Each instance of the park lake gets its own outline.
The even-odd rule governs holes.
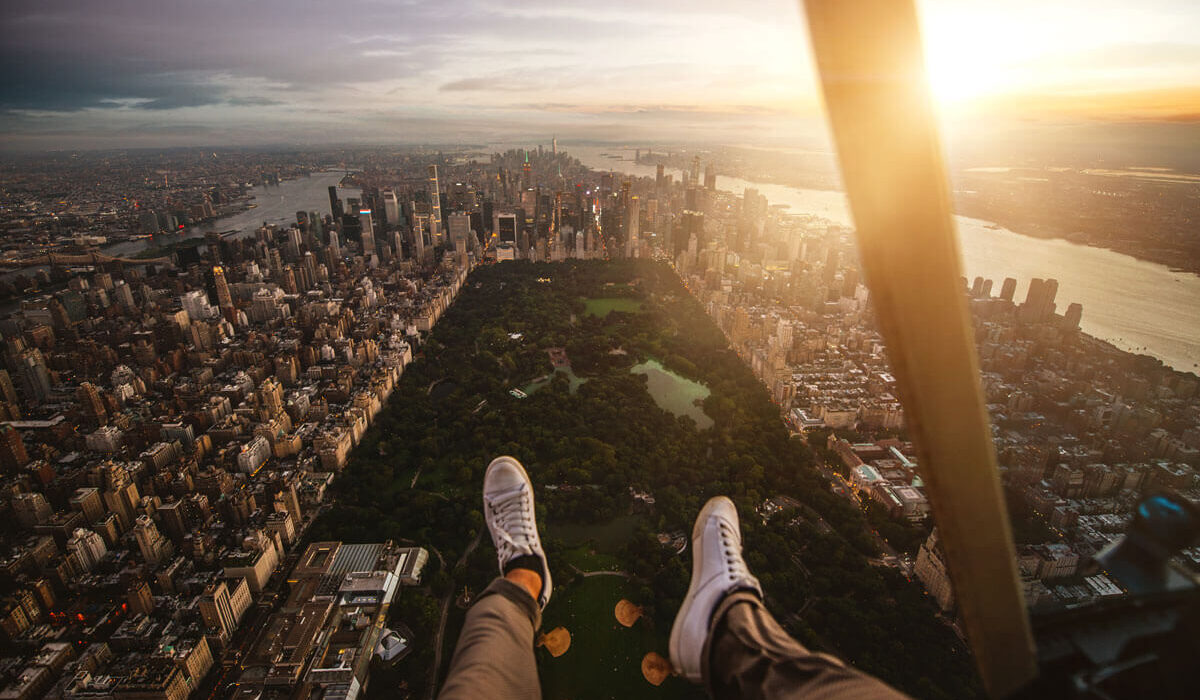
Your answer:
[[[709,396],[710,390],[702,384],[688,379],[663,367],[659,361],[652,359],[631,367],[630,373],[646,375],[648,379],[647,390],[659,407],[677,416],[686,415],[694,420],[698,429],[703,430],[713,426],[713,420],[706,414],[697,400],[703,400]]]

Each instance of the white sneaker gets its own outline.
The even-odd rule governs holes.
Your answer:
[[[744,589],[751,590],[762,596],[760,584],[750,573],[742,557],[742,544],[737,512],[733,503],[723,495],[708,500],[695,521],[692,534],[693,569],[690,586],[672,627],[669,643],[669,654],[675,670],[689,680],[697,683],[702,682],[702,654],[708,635],[711,618],[721,600],[729,593]]]
[[[538,599],[539,606],[544,608],[550,598],[552,587],[550,574],[536,525],[533,490],[530,479],[520,463],[514,457],[502,456],[495,459],[489,464],[484,477],[483,494],[485,518],[497,551],[499,565],[503,576],[505,565],[519,556],[534,555],[542,560],[542,589]]]

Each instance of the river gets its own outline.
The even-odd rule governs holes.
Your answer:
[[[1017,299],[1022,300],[1031,278],[1055,278],[1059,284],[1056,300],[1060,314],[1072,302],[1083,304],[1082,330],[1128,351],[1152,355],[1177,370],[1197,372],[1200,366],[1200,277],[1102,248],[1091,247],[1058,239],[1044,239],[1022,235],[982,220],[957,216],[965,276],[970,280],[977,276],[993,279],[996,292],[1006,276],[1018,280]],[[717,188],[740,194],[747,188],[755,188],[773,204],[788,205],[790,213],[815,215],[840,225],[853,225],[844,192],[796,188],[772,183],[760,183],[718,175]],[[591,168],[654,178],[655,167],[633,163],[634,149],[591,147],[572,147],[566,151]],[[620,154],[624,159],[605,158],[601,153]]]
[[[150,239],[142,239],[124,242],[103,247],[105,253],[116,256],[129,256],[153,246],[168,244],[191,238],[200,238],[210,231],[239,231],[238,237],[250,235],[265,223],[285,226],[295,222],[297,211],[316,211],[323,216],[331,212],[327,187],[338,184],[346,173],[342,171],[329,171],[285,181],[277,186],[258,185],[251,189],[256,207],[208,222],[187,228],[180,234],[161,234]],[[359,196],[360,190],[353,188],[339,188],[339,196],[343,199]]]
[[[329,171],[285,181],[277,186],[258,185],[250,189],[257,207],[187,228],[179,234],[160,234],[152,238],[134,240],[102,246],[102,252],[119,257],[130,257],[151,247],[167,245],[191,238],[201,238],[209,231],[239,231],[236,237],[248,236],[265,223],[285,226],[296,221],[296,211],[316,211],[323,215],[330,212],[328,186],[337,184],[346,174],[340,171]],[[0,272],[0,279],[12,280],[19,276],[30,277],[43,267],[31,267]],[[20,298],[0,303],[0,318],[20,309]],[[339,198],[358,197],[361,191],[356,188],[339,188]]]

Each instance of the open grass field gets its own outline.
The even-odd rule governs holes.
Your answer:
[[[554,561],[556,566],[573,566],[581,571],[615,571],[620,569],[621,561],[618,556],[601,551],[588,544],[583,544],[556,553]]]
[[[618,576],[596,576],[582,579],[560,590],[556,588],[551,602],[544,613],[542,630],[546,632],[562,625],[571,633],[571,646],[565,654],[556,658],[544,649],[536,650],[544,697],[548,700],[619,698],[623,700],[642,698],[704,698],[703,690],[677,677],[670,677],[659,687],[652,686],[642,675],[641,664],[645,653],[657,652],[666,658],[669,629],[652,629],[648,619],[643,618],[627,629],[617,622],[614,613],[617,603],[630,595],[630,584]]]
[[[606,297],[604,298],[588,298],[584,300],[587,314],[603,318],[613,311],[636,313],[642,310],[642,302],[636,299],[620,297]]]
[[[543,537],[561,539],[565,545],[571,546],[594,542],[596,551],[615,555],[628,543],[642,517],[630,514],[619,516],[608,521],[594,524],[563,523],[552,521],[546,525]]]

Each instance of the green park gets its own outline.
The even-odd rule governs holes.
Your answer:
[[[395,697],[398,689],[423,698],[445,675],[469,601],[496,575],[496,560],[480,508],[484,467],[498,454],[521,459],[535,485],[538,514],[555,586],[542,629],[566,628],[571,646],[557,657],[539,648],[539,667],[547,698],[702,698],[703,692],[672,676],[656,687],[643,678],[640,663],[647,652],[667,656],[667,634],[688,583],[691,553],[663,545],[672,533],[690,532],[693,517],[707,498],[721,493],[733,498],[742,516],[747,562],[763,583],[767,606],[794,637],[809,647],[836,655],[914,695],[937,698],[972,698],[980,693],[968,653],[917,584],[869,562],[878,555],[863,514],[831,491],[805,442],[791,438],[769,396],[668,265],[647,261],[574,261],[559,263],[510,262],[476,268],[455,303],[419,347],[392,395],[333,486],[334,504],[313,527],[311,538],[353,541],[394,540],[426,547],[431,555],[422,586],[404,589],[390,612],[413,632],[414,651],[395,666],[373,670],[369,697]],[[754,511],[766,498],[788,495],[828,525],[819,529],[796,509],[764,520]],[[643,612],[631,627],[616,623],[613,607],[624,598]]]

